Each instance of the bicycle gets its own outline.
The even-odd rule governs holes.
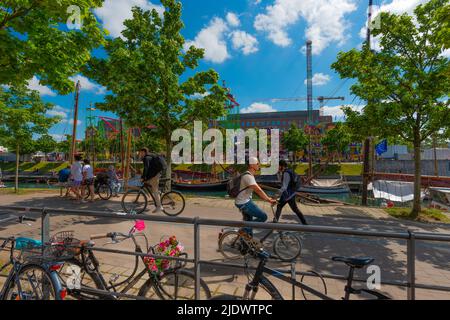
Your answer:
[[[275,230],[270,230],[268,233],[258,240],[254,239],[241,230],[232,229],[224,232],[224,228],[220,234],[219,232],[219,240],[218,242],[219,250],[225,258],[232,260],[242,257],[244,251],[249,247],[256,245],[262,245]],[[275,254],[281,261],[290,262],[296,259],[301,255],[302,245],[301,238],[296,233],[290,232],[278,231],[273,241],[273,250]],[[275,218],[274,206],[271,206],[272,212]],[[278,224],[278,220],[274,218],[273,222]]]
[[[123,196],[121,202],[122,207],[125,212],[129,214],[142,214],[146,210],[149,205],[155,206],[155,199],[148,184],[144,184],[137,189],[131,187]],[[165,214],[169,216],[178,216],[184,211],[185,205],[185,198],[180,192],[172,191],[166,192],[162,192],[159,190],[162,208]],[[162,182],[169,179],[162,179],[161,182]],[[149,203],[149,196],[151,200]]]
[[[94,183],[94,193],[98,195],[101,199],[106,201],[110,199],[112,196],[112,189],[110,185],[106,182],[101,182],[96,180]],[[90,198],[91,194],[90,188],[86,185],[84,199],[87,200]]]
[[[301,289],[303,297],[307,300],[313,298],[317,298],[325,300],[335,300],[327,295],[327,287],[323,277],[319,273],[312,271],[304,274],[299,282],[298,281],[285,275],[280,271],[266,267],[266,264],[271,254],[261,248],[253,247],[251,250],[251,255],[259,260],[258,265],[251,281],[246,285],[243,297],[224,295],[215,297],[211,300],[255,300],[257,293],[261,287],[269,296],[272,300],[284,300],[283,296],[275,286],[264,274],[269,274],[289,284]],[[345,296],[341,300],[349,300],[352,294],[362,295],[360,294],[368,294],[378,300],[390,300],[390,297],[377,291],[365,289],[356,289],[352,287],[355,269],[360,269],[372,263],[375,259],[369,257],[363,258],[333,257],[332,261],[345,263],[349,268],[349,272],[347,278],[347,283],[344,289]],[[319,284],[322,288],[315,289],[310,285],[306,284],[306,280],[311,281],[311,278],[315,280],[316,285]]]
[[[148,247],[148,240],[145,234],[141,233],[136,233],[138,227],[134,226],[128,234],[115,232],[90,236],[91,241],[81,242],[80,251],[77,258],[66,261],[66,267],[71,268],[67,275],[72,276],[73,264],[78,270],[78,276],[79,288],[68,288],[68,294],[73,297],[80,300],[109,299],[115,300],[124,297],[132,298],[127,293],[147,274],[149,277],[140,288],[138,292],[138,296],[147,299],[151,297],[153,291],[160,300],[169,300],[192,299],[195,297],[195,274],[188,270],[184,269],[185,265],[176,260],[170,267],[161,274],[155,274],[146,265],[146,256],[140,255],[135,257],[135,265],[132,273],[125,280],[118,282],[119,276],[115,275],[107,282],[101,272],[99,261],[95,256],[92,249],[95,245],[91,240],[102,239],[111,239],[111,243],[115,244],[130,239],[132,240],[137,254],[144,253],[136,238],[140,236],[144,238],[148,254],[155,255],[155,247]],[[208,299],[212,296],[208,286],[201,278],[200,283],[201,299]],[[145,266],[143,270],[138,272],[139,264],[140,260]],[[62,271],[61,278],[67,277],[65,276],[66,269]],[[187,254],[183,253],[179,255],[187,258]],[[123,289],[119,290],[119,287],[126,285]],[[91,288],[93,284],[96,288]]]
[[[9,262],[4,265],[0,268],[0,273],[10,268],[9,272],[0,294],[0,300],[64,300],[66,295],[66,291],[62,286],[56,271],[62,266],[56,260],[57,249],[53,246],[43,247],[41,242],[31,239],[10,237],[3,242],[0,246],[0,250],[4,250],[9,244]],[[11,217],[0,221],[0,223],[11,221],[18,219],[19,223],[23,223],[26,221],[37,221],[35,219],[24,216],[20,217]],[[16,250],[21,253],[15,255]]]

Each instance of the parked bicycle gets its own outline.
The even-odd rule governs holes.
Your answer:
[[[112,189],[110,185],[107,180],[108,179],[96,177],[94,183],[94,193],[98,195],[101,199],[106,201],[110,199],[112,195]],[[91,193],[90,188],[85,188],[85,194],[84,199],[86,200],[90,198]]]
[[[0,246],[0,250],[5,250],[9,245],[9,262],[4,265],[0,268],[0,273],[9,269],[9,272],[0,294],[0,300],[63,300],[66,295],[66,291],[62,286],[58,276],[57,271],[62,266],[57,260],[58,252],[58,248],[54,246],[43,247],[40,241],[26,238],[20,238],[10,237],[3,242]],[[35,219],[24,216],[18,217],[11,217],[0,221],[0,223],[12,221],[17,221],[20,223],[27,221],[36,221]]]
[[[141,232],[137,233],[138,228],[135,225],[128,234],[116,232],[96,235],[91,235],[91,241],[81,242],[80,253],[76,258],[67,261],[64,269],[61,273],[61,278],[66,279],[71,276],[76,268],[77,280],[80,288],[69,288],[68,292],[70,296],[81,300],[104,299],[119,299],[124,296],[142,280],[146,274],[149,278],[141,286],[138,292],[138,297],[149,298],[154,298],[153,293],[158,298],[164,300],[172,300],[195,299],[195,277],[194,273],[188,270],[184,269],[185,264],[178,261],[172,261],[169,267],[162,273],[154,273],[148,266],[148,262],[149,256],[136,256],[133,270],[130,276],[123,280],[118,282],[119,276],[114,274],[108,282],[104,277],[100,269],[100,264],[94,253],[92,240],[99,239],[110,239],[112,244],[116,244],[126,240],[131,239],[135,247],[135,252],[139,254],[145,253],[137,240],[138,236],[144,239],[146,251],[149,255],[155,255],[157,251],[156,246],[149,247],[147,238],[145,234]],[[202,280],[200,280],[200,295],[201,299],[208,299],[212,296],[207,284]],[[139,260],[146,266],[139,272]],[[179,256],[187,258],[187,254],[183,253]]]
[[[259,260],[258,265],[248,284],[246,285],[243,297],[232,296],[228,295],[217,296],[212,300],[256,300],[259,289],[263,289],[266,296],[263,295],[262,299],[284,300],[283,296],[273,283],[265,275],[270,275],[300,289],[305,300],[319,299],[326,300],[334,300],[327,294],[327,287],[324,279],[319,273],[312,271],[305,273],[299,281],[287,276],[280,271],[265,267],[271,254],[259,247],[253,247],[249,249],[249,254]],[[360,269],[372,263],[374,259],[369,257],[365,258],[332,257],[333,261],[345,263],[349,268],[347,283],[344,289],[344,295],[343,300],[350,300],[350,296],[354,294],[359,295],[368,295],[376,300],[388,300],[392,298],[377,291],[365,289],[356,289],[352,286],[354,279],[354,273],[356,269]]]
[[[232,260],[237,259],[242,257],[242,253],[252,246],[261,246],[274,232],[274,230],[270,230],[261,239],[255,239],[248,236],[243,230],[229,229],[231,230],[222,229],[222,231],[219,235],[219,240],[218,242],[219,250],[225,258]],[[300,237],[295,233],[291,232],[277,231],[273,241],[273,252],[275,253],[276,257],[283,261],[288,262],[295,260],[300,256],[302,248],[302,242]],[[274,206],[271,206],[273,216],[275,216]],[[274,219],[273,223],[278,223],[278,220]]]
[[[137,189],[135,188],[131,188],[123,195],[121,203],[123,209],[126,213],[133,214],[143,214],[148,207],[156,207],[154,198],[149,185],[144,184]],[[164,213],[169,216],[178,216],[184,211],[185,205],[185,197],[179,192],[174,191],[164,192],[160,191],[161,205],[162,205]]]

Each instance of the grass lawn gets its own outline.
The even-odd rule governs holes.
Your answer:
[[[24,188],[20,189],[19,187],[19,192],[16,194],[14,190],[14,188],[7,188],[3,189],[0,189],[0,195],[21,195],[32,194],[37,192],[41,193],[42,192],[50,193],[54,193],[59,190],[57,189],[32,188]]]
[[[440,210],[436,209],[423,209],[418,218],[414,219],[410,216],[411,208],[389,208],[384,210],[390,215],[397,218],[401,219],[414,220],[424,222],[435,222],[450,223],[450,218],[446,215]]]
[[[351,164],[347,163],[339,165],[337,164],[332,164],[328,166],[322,175],[331,176],[335,175],[354,176],[360,176],[362,173],[362,164],[358,163]],[[308,163],[298,163],[295,172],[300,175],[306,174],[308,167]],[[314,173],[319,169],[319,165],[314,165]]]

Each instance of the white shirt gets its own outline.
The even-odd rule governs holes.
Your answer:
[[[246,188],[248,187],[257,184],[255,179],[253,175],[247,173],[241,177],[240,190],[245,190],[240,192],[240,194],[236,197],[235,202],[236,205],[242,205],[248,203],[252,198],[253,193],[253,189],[251,188]]]
[[[91,166],[92,165],[87,164],[85,165],[84,166],[82,170],[83,173],[86,173],[86,179],[92,179],[94,178],[93,169]]]
[[[74,181],[81,181],[83,180],[82,171],[82,166],[80,162],[74,162],[71,167],[71,174]]]

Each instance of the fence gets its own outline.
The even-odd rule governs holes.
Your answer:
[[[398,286],[407,288],[407,300],[415,300],[416,296],[415,294],[416,288],[441,291],[450,292],[450,287],[419,284],[416,283],[415,267],[416,253],[416,241],[428,241],[445,242],[450,244],[450,234],[418,233],[408,230],[404,232],[383,232],[369,231],[338,227],[306,226],[294,224],[286,224],[247,222],[206,219],[201,218],[144,216],[139,216],[140,220],[152,222],[160,222],[193,225],[194,231],[194,259],[172,258],[194,264],[195,282],[195,296],[197,300],[200,296],[200,287],[201,265],[211,265],[235,268],[244,268],[244,266],[235,264],[223,263],[201,260],[200,241],[200,226],[233,227],[250,227],[259,229],[314,233],[328,234],[348,236],[357,236],[371,238],[382,238],[394,240],[406,240],[407,252],[407,269],[406,282],[381,282],[381,284]],[[0,206],[0,212],[7,211],[30,213],[41,213],[41,239],[43,243],[48,243],[50,236],[50,219],[51,215],[68,215],[87,216],[99,218],[108,218],[120,220],[135,220],[137,216],[111,214],[103,212],[60,209],[23,207],[11,206]],[[129,252],[107,249],[92,249],[98,251],[131,255],[138,255],[134,252]],[[341,280],[346,280],[346,276],[335,275],[331,274],[322,276],[329,278]],[[284,272],[289,274],[302,275],[306,273],[296,272],[292,270]]]

